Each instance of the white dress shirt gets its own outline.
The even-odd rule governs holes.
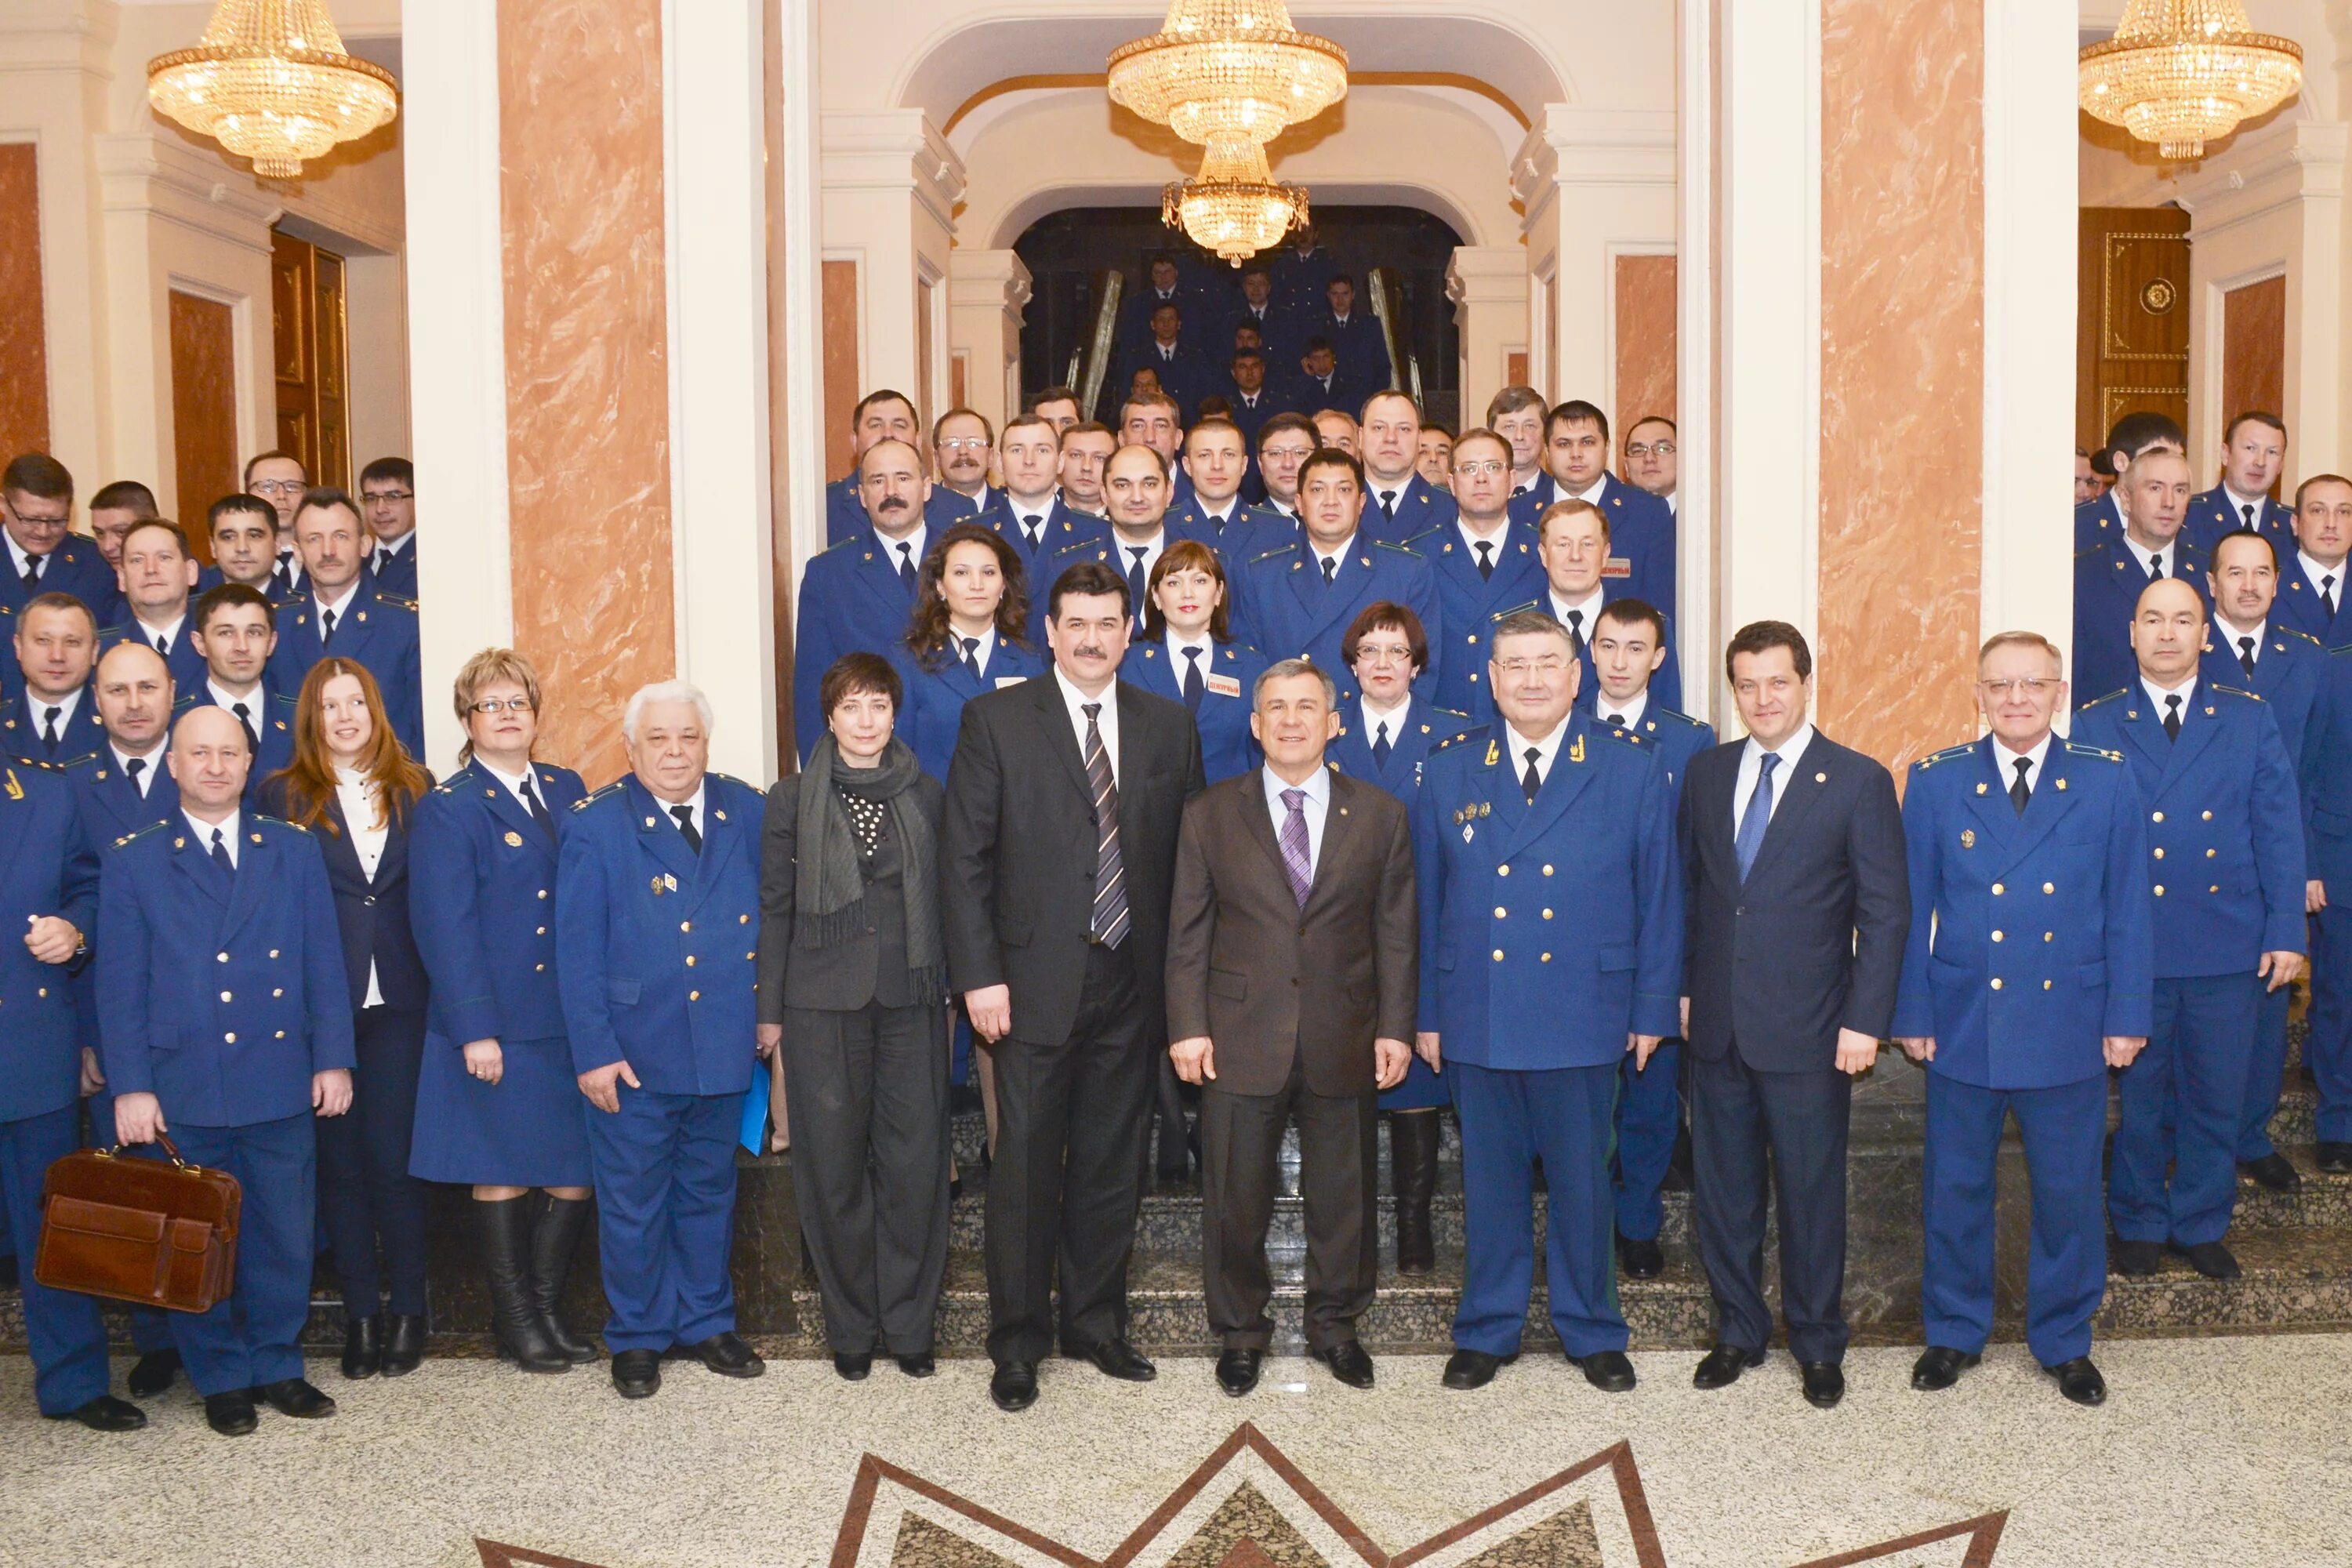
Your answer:
[[[2194,699],[2198,681],[2193,672],[2179,687],[2168,689],[2154,683],[2143,674],[2138,683],[2151,704],[2156,718],[2160,721],[2172,710],[2168,705],[2171,699],[2179,698],[2179,711],[2184,722]]]
[[[1328,807],[1330,787],[1328,769],[1318,766],[1304,783],[1294,786],[1286,783],[1269,766],[1259,770],[1278,846],[1289,809],[1281,795],[1286,789],[1297,788],[1306,792],[1301,806],[1307,827],[1310,886],[1319,868],[1319,850]]]
[[[110,742],[110,748],[117,766],[126,778],[130,779],[143,799],[149,796],[156,773],[163,768],[164,743],[159,742],[152,750],[142,756],[133,756]],[[130,764],[135,761],[141,764],[135,771]]]
[[[1554,617],[1575,633],[1580,641],[1588,644],[1597,629],[1598,617],[1605,604],[1605,589],[1597,585],[1585,599],[1572,603],[1562,600],[1555,590],[1547,589],[1547,599]],[[1572,622],[1570,616],[1572,610],[1579,617]]]
[[[2296,552],[2298,563],[2310,583],[2321,591],[2332,605],[2339,606],[2343,604],[2347,567],[2352,567],[2352,560],[2331,566],[2321,563],[2299,548]]]
[[[926,554],[927,525],[919,521],[913,530],[902,539],[891,539],[877,529],[874,534],[885,561],[893,571],[898,571],[903,563],[909,563],[919,574]]]
[[[1119,776],[1119,738],[1116,681],[1107,686],[1098,697],[1088,697],[1074,685],[1056,664],[1054,675],[1074,728],[1082,762],[1086,753],[1086,737],[1088,721],[1083,708],[1088,704],[1099,704],[1097,729],[1116,784]]]
[[[2160,560],[2162,575],[2168,578],[2176,575],[2179,550],[2179,535],[2158,550],[2152,550],[2126,535],[2123,542],[2136,563],[2144,574],[2153,575],[2152,560]]]
[[[0,539],[5,539],[10,556],[15,574],[20,581],[28,564],[34,558],[17,543],[14,537],[0,530]],[[47,568],[45,563],[42,569],[42,587],[47,588],[46,575]],[[43,555],[42,560],[46,563],[47,557]]]
[[[696,790],[687,801],[672,802],[655,797],[658,807],[682,833],[685,826],[691,826],[697,833],[708,837],[708,825],[705,814],[705,785],[698,783]],[[676,814],[679,806],[685,806],[688,815],[682,825]]]
[[[328,616],[332,616],[331,627],[336,633],[343,630],[348,613],[358,595],[363,581],[362,577],[354,577],[339,600],[330,601],[321,591],[313,595],[322,633],[329,629]]]
[[[1596,683],[1595,702],[1595,715],[1605,721],[1613,718],[1628,729],[1636,728],[1646,711],[1648,694],[1646,687],[1622,702],[1616,701],[1599,689]]]
[[[47,728],[50,709],[58,710],[55,721],[59,737],[63,739],[78,710],[85,688],[78,688],[63,698],[53,700],[43,697],[26,688],[24,701],[37,737]]]
[[[1528,761],[1528,752],[1531,746],[1538,753],[1534,762],[1539,784],[1547,779],[1569,725],[1569,720],[1565,718],[1541,739],[1523,735],[1513,726],[1506,723],[1508,761],[1514,779],[1524,780]]]
[[[373,883],[388,836],[388,823],[378,790],[364,773],[337,765],[334,770],[338,802],[363,876]],[[378,1006],[383,1004],[375,963],[372,956],[362,1008]]]
[[[1780,758],[1767,815],[1768,823],[1788,794],[1788,780],[1792,776],[1815,731],[1808,721],[1773,752]],[[1732,819],[1735,836],[1761,774],[1761,760],[1767,751],[1750,735],[1743,747],[1735,783]]]
[[[1180,693],[1183,688],[1188,669],[1197,664],[1203,684],[1214,671],[1214,642],[1206,634],[1192,639],[1182,638],[1171,627],[1165,638],[1171,670]],[[1197,660],[1188,657],[1187,649],[1199,649]]]
[[[1348,554],[1353,547],[1356,535],[1352,531],[1344,542],[1327,552],[1324,547],[1309,539],[1308,546],[1315,562],[1314,568],[1319,583],[1324,577],[1323,562],[1336,563],[1332,580],[1336,581],[1336,571],[1344,567]]]
[[[530,801],[524,796],[524,785],[529,782],[536,793],[537,786],[529,771],[509,775],[478,754],[475,761],[497,782],[505,786],[517,803],[527,812],[530,810]]]
[[[1378,710],[1368,696],[1359,700],[1362,713],[1365,742],[1368,747],[1377,744],[1385,731],[1385,737],[1392,746],[1402,742],[1412,706],[1409,689],[1406,698],[1392,710]]]
[[[2233,526],[2257,530],[2266,510],[2267,497],[2248,498],[2241,496],[2225,482],[2221,487],[2223,490],[2231,510],[2231,520]]]
[[[1509,532],[1507,513],[1490,534],[1480,534],[1466,517],[1457,517],[1457,530],[1475,566],[1478,563],[1480,545],[1487,546],[1487,560],[1498,569],[1502,563],[1504,543]]]
[[[1034,516],[1037,521],[1036,527],[1042,531],[1050,521],[1055,505],[1061,496],[1057,488],[1045,492],[1042,496],[1024,499],[1005,491],[1007,507],[1013,519],[1014,526],[1022,531],[1024,541],[1028,527],[1026,519]]]
[[[1605,495],[1609,476],[1604,472],[1601,479],[1586,490],[1570,499],[1580,500],[1600,508]]]
[[[257,735],[262,731],[266,706],[263,684],[257,681],[250,692],[241,695],[232,693],[215,680],[208,678],[205,686],[215,705],[249,722]],[[239,708],[246,710],[241,715],[237,711]]]
[[[1670,515],[1678,516],[1678,492],[1671,491],[1664,495],[1662,499],[1668,507]]]
[[[184,612],[167,624],[159,627],[140,620],[134,616],[134,623],[147,645],[162,653],[164,648],[180,647],[185,626],[186,616]]]
[[[989,668],[996,640],[996,636],[992,624],[979,634],[970,657],[979,670],[984,671]],[[954,627],[951,622],[948,629],[949,651],[959,664],[967,659],[964,645],[966,635]]]
[[[2267,626],[2266,619],[2242,630],[2237,627],[2217,612],[2211,628],[2211,639],[2219,649],[2235,660],[2242,657],[2251,657],[2258,666],[2263,650]],[[2251,647],[2242,648],[2241,644],[2251,639]]]
[[[1381,506],[1389,515],[1393,516],[1397,507],[1409,489],[1412,476],[1409,474],[1403,479],[1387,484],[1370,480],[1374,503]]]
[[[209,856],[215,834],[218,833],[233,868],[240,864],[239,829],[242,813],[234,807],[219,824],[209,824],[200,820],[184,808],[182,813],[197,847]]]
[[[2000,787],[2005,791],[2012,786],[2017,776],[2015,763],[2021,758],[2028,762],[2025,776],[2029,795],[2038,788],[2040,775],[2053,740],[2051,734],[2046,734],[2029,752],[2021,753],[2012,751],[1996,736],[1992,751],[1994,763],[2001,780]]]

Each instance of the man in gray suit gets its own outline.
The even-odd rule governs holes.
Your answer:
[[[1222,1348],[1215,1376],[1236,1397],[1253,1389],[1273,1330],[1265,1247],[1286,1122],[1297,1117],[1307,1238],[1306,1331],[1311,1353],[1349,1386],[1370,1388],[1375,1371],[1356,1333],[1356,1320],[1371,1305],[1376,1281],[1376,1116],[1378,1095],[1405,1077],[1417,1002],[1418,926],[1412,842],[1404,806],[1385,790],[1326,768],[1324,752],[1339,727],[1334,682],[1318,665],[1296,658],[1268,667],[1254,689],[1253,731],[1265,754],[1265,767],[1214,785],[1186,805],[1179,841],[1167,947],[1166,997],[1171,1059],[1183,1080],[1202,1086],[1203,1274],[1208,1314]]]

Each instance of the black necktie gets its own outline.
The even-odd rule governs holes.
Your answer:
[[[1034,514],[1024,514],[1021,520],[1029,550],[1033,552],[1039,548],[1042,537],[1043,516]]]
[[[2152,581],[2162,579],[2165,574],[2161,552],[2152,552],[2149,558],[2150,577]]]
[[[49,706],[45,709],[44,731],[42,738],[47,751],[54,756],[59,743],[60,738],[58,727],[62,710],[59,706]]]
[[[134,757],[125,763],[125,773],[128,780],[143,799],[146,792],[146,786],[142,776],[147,766],[146,759]]]
[[[1478,554],[1477,568],[1483,580],[1490,582],[1495,567],[1491,553],[1493,547],[1491,541],[1478,541],[1475,546]]]
[[[258,735],[251,718],[247,703],[240,701],[232,705],[231,710],[238,719],[247,739],[249,753],[257,758],[258,743]]]
[[[1527,802],[1530,805],[1534,803],[1541,786],[1541,777],[1538,765],[1540,753],[1540,748],[1530,746],[1526,751],[1527,766],[1522,782]]]
[[[1197,647],[1187,647],[1182,650],[1188,662],[1181,683],[1182,699],[1189,710],[1197,716],[1205,690],[1204,680],[1199,661],[1203,650]]]
[[[1324,557],[1320,561],[1324,584],[1328,587],[1335,582],[1338,566],[1338,557]]]
[[[1393,748],[1389,737],[1388,721],[1383,720],[1379,724],[1371,749],[1371,752],[1377,766],[1384,770]]]
[[[2162,722],[2169,740],[2177,741],[2181,726],[2181,697],[2177,693],[2166,696],[2167,711]]]
[[[26,563],[22,578],[23,584],[28,596],[39,593],[39,583],[42,566],[46,556],[31,555],[26,557]]]
[[[225,874],[233,878],[236,872],[236,866],[225,842],[222,829],[215,826],[211,836],[210,857]]]
[[[2020,757],[2013,759],[2015,777],[2009,792],[2015,811],[2021,816],[2026,809],[2030,796],[2028,775],[2032,763],[2031,757]]]
[[[1148,575],[1145,567],[1145,558],[1150,546],[1126,546],[1133,559],[1127,574],[1130,594],[1130,599],[1139,621],[1144,610]]]
[[[521,786],[522,800],[534,821],[551,839],[556,836],[555,826],[551,815],[534,787],[530,774],[526,771]]]
[[[1622,728],[1626,722],[1622,715],[1612,714],[1604,716],[1604,722],[1614,728]]]
[[[320,616],[321,626],[320,641],[322,648],[331,645],[337,620],[336,612],[331,609],[322,609]]]
[[[171,650],[169,635],[158,633],[154,641],[154,647],[159,656],[168,658]]]
[[[1395,515],[1395,501],[1396,492],[1392,491],[1381,492],[1379,499],[1381,510],[1387,520],[1393,522]]]
[[[975,637],[964,637],[960,638],[962,649],[962,661],[974,680],[981,679],[981,668],[975,653],[981,639]]]
[[[1580,658],[1584,648],[1584,640],[1580,631],[1582,616],[1581,609],[1572,609],[1567,612],[1566,622],[1571,639],[1572,648]]]
[[[2336,579],[2335,574],[2331,573],[2324,575],[2321,581],[2321,595],[2328,615],[2332,617],[2336,610],[2336,602],[2333,590]]]
[[[2251,504],[2246,504],[2242,508],[2245,527],[2250,530],[2255,529],[2255,508]]]
[[[910,592],[915,589],[917,582],[916,568],[911,556],[911,544],[908,542],[898,542],[896,546],[899,553],[898,574],[903,583]]]
[[[280,554],[272,574],[273,595],[278,597],[289,596],[294,589],[294,570],[290,554]]]
[[[2251,637],[2242,636],[2238,639],[2239,661],[2247,678],[2251,680],[2255,672],[2254,639]]]
[[[692,852],[698,856],[703,842],[701,834],[693,824],[693,809],[690,805],[679,804],[669,808],[670,813],[678,825],[679,831]]]

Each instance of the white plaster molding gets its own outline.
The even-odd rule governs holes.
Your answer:
[[[822,182],[826,190],[906,190],[943,226],[952,229],[954,209],[969,185],[961,158],[919,109],[874,111],[827,111],[821,116]]]
[[[93,163],[100,178],[103,212],[146,212],[219,239],[268,255],[272,247],[268,230],[284,210],[283,205],[256,191],[248,181],[230,177],[231,172],[215,159],[165,136],[151,132],[93,136]]]
[[[119,29],[119,7],[110,0],[9,0],[0,7],[0,73],[25,70],[80,71],[110,81],[114,74],[112,51]]]
[[[2192,215],[2191,244],[2245,222],[2259,218],[2305,196],[2335,197],[2343,194],[2347,146],[2352,146],[2352,127],[2341,122],[2284,120],[2242,139],[2222,156],[2206,161],[2196,171],[2170,183],[2168,197]]]
[[[948,276],[952,305],[988,303],[1003,310],[1017,321],[1033,296],[1032,274],[1013,249],[958,249],[950,252]]]
[[[1520,247],[1484,247],[1462,246],[1453,250],[1445,276],[1446,298],[1457,307],[1465,304],[1526,302],[1528,279],[1525,249]]]
[[[822,195],[818,176],[817,29],[814,0],[780,0],[776,33],[765,47],[780,54],[782,177],[782,211],[771,214],[773,252],[784,276],[785,385],[770,389],[785,399],[786,454],[791,489],[793,589],[795,594],[806,563],[825,547],[825,474],[823,389],[822,260],[831,254],[823,248]],[[860,356],[866,347],[862,323],[858,334]]]
[[[1673,111],[1579,108],[1569,103],[1546,104],[1510,159],[1510,178],[1514,194],[1528,209],[1530,217],[1553,189],[1567,186],[1657,186],[1671,189],[1676,184],[1676,117]]]
[[[399,252],[404,241],[404,226],[398,215],[388,218],[363,206],[306,188],[275,191],[284,202],[278,222],[289,226],[305,225],[387,256]],[[348,247],[330,245],[331,250]]]

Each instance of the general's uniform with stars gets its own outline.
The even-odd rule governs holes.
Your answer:
[[[798,596],[794,631],[793,704],[795,741],[803,763],[827,728],[819,696],[824,675],[841,656],[856,650],[886,657],[903,643],[913,610],[922,556],[914,551],[905,570],[883,536],[870,529],[834,545],[807,562]],[[924,550],[940,536],[935,529],[925,533]]]
[[[1627,1330],[1616,1299],[1609,1157],[1618,1072],[1633,1033],[1669,1036],[1676,1031],[1684,939],[1684,888],[1675,835],[1674,786],[1652,746],[1570,713],[1530,804],[1516,739],[1505,725],[1477,729],[1427,758],[1413,817],[1422,927],[1421,1031],[1435,1031],[1462,1123],[1467,1247],[1465,1285],[1454,1328],[1456,1347],[1500,1356],[1518,1351],[1534,1269],[1532,1165],[1542,1158],[1549,1195],[1547,1276],[1551,1320],[1567,1352],[1576,1357],[1626,1348]]]
[[[363,666],[376,680],[392,730],[413,759],[424,757],[422,681],[416,602],[377,590],[363,574],[330,634],[312,590],[297,593],[278,605],[276,617],[278,642],[268,667],[268,679],[278,690],[298,695],[310,669],[328,656],[345,658]]]
[[[355,1067],[353,1020],[339,924],[322,852],[306,830],[245,810],[220,829],[216,849],[173,800],[166,817],[116,841],[103,855],[96,947],[102,1067],[114,1094],[154,1093],[170,1135],[189,1163],[227,1171],[244,1189],[233,1292],[203,1315],[173,1314],[171,1332],[197,1391],[208,1396],[302,1376],[299,1336],[308,1318],[313,1262],[316,1173],[313,1075]]]
[[[2030,1351],[2045,1368],[2086,1355],[2106,1279],[2102,1173],[2107,1089],[2104,1037],[2147,1037],[2151,1029],[2155,957],[2147,810],[2119,752],[2051,737],[2022,814],[2016,810],[1990,736],[1914,763],[1902,805],[1913,912],[1893,1029],[1897,1037],[1932,1037],[1925,1143],[1923,1312],[1927,1344],[1979,1354],[1993,1325],[1995,1171],[2005,1117],[2014,1112],[2022,1132],[2032,1194],[2027,1331]]]
[[[2148,553],[2121,534],[2078,553],[2074,561],[2072,687],[2077,692],[2103,693],[2122,688],[2137,679],[2137,667],[2129,642],[2129,631],[2140,595],[2153,580]],[[2167,575],[2187,582],[2196,592],[2209,621],[2212,613],[2209,588],[2210,555],[2191,543],[2184,531],[2173,540]]]
[[[1271,660],[1304,656],[1328,671],[1344,694],[1353,691],[1355,677],[1342,657],[1345,634],[1359,614],[1373,602],[1394,601],[1413,611],[1433,647],[1444,641],[1445,621],[1433,574],[1424,558],[1401,547],[1377,542],[1360,529],[1338,562],[1331,580],[1324,580],[1321,560],[1305,536],[1251,560],[1237,580],[1238,598],[1249,640]],[[1414,684],[1417,697],[1433,689],[1433,674],[1427,669]]]
[[[604,1335],[612,1352],[692,1344],[736,1328],[730,1261],[736,1184],[732,1152],[750,1106],[765,1112],[766,1087],[753,1093],[761,795],[748,784],[712,772],[705,775],[697,851],[666,804],[631,774],[574,805],[561,837],[555,920],[558,980],[575,1074],[626,1061],[642,1087],[617,1081],[618,1112],[587,1110],[604,1289],[612,1310]]]
[[[1532,528],[1510,521],[1494,536],[1490,574],[1480,571],[1480,556],[1454,528],[1420,541],[1415,548],[1432,565],[1446,626],[1453,628],[1444,639],[1430,635],[1430,665],[1435,676],[1431,699],[1441,706],[1468,714],[1478,722],[1491,721],[1495,712],[1487,680],[1490,624],[1507,608],[1539,602],[1548,587]]]

